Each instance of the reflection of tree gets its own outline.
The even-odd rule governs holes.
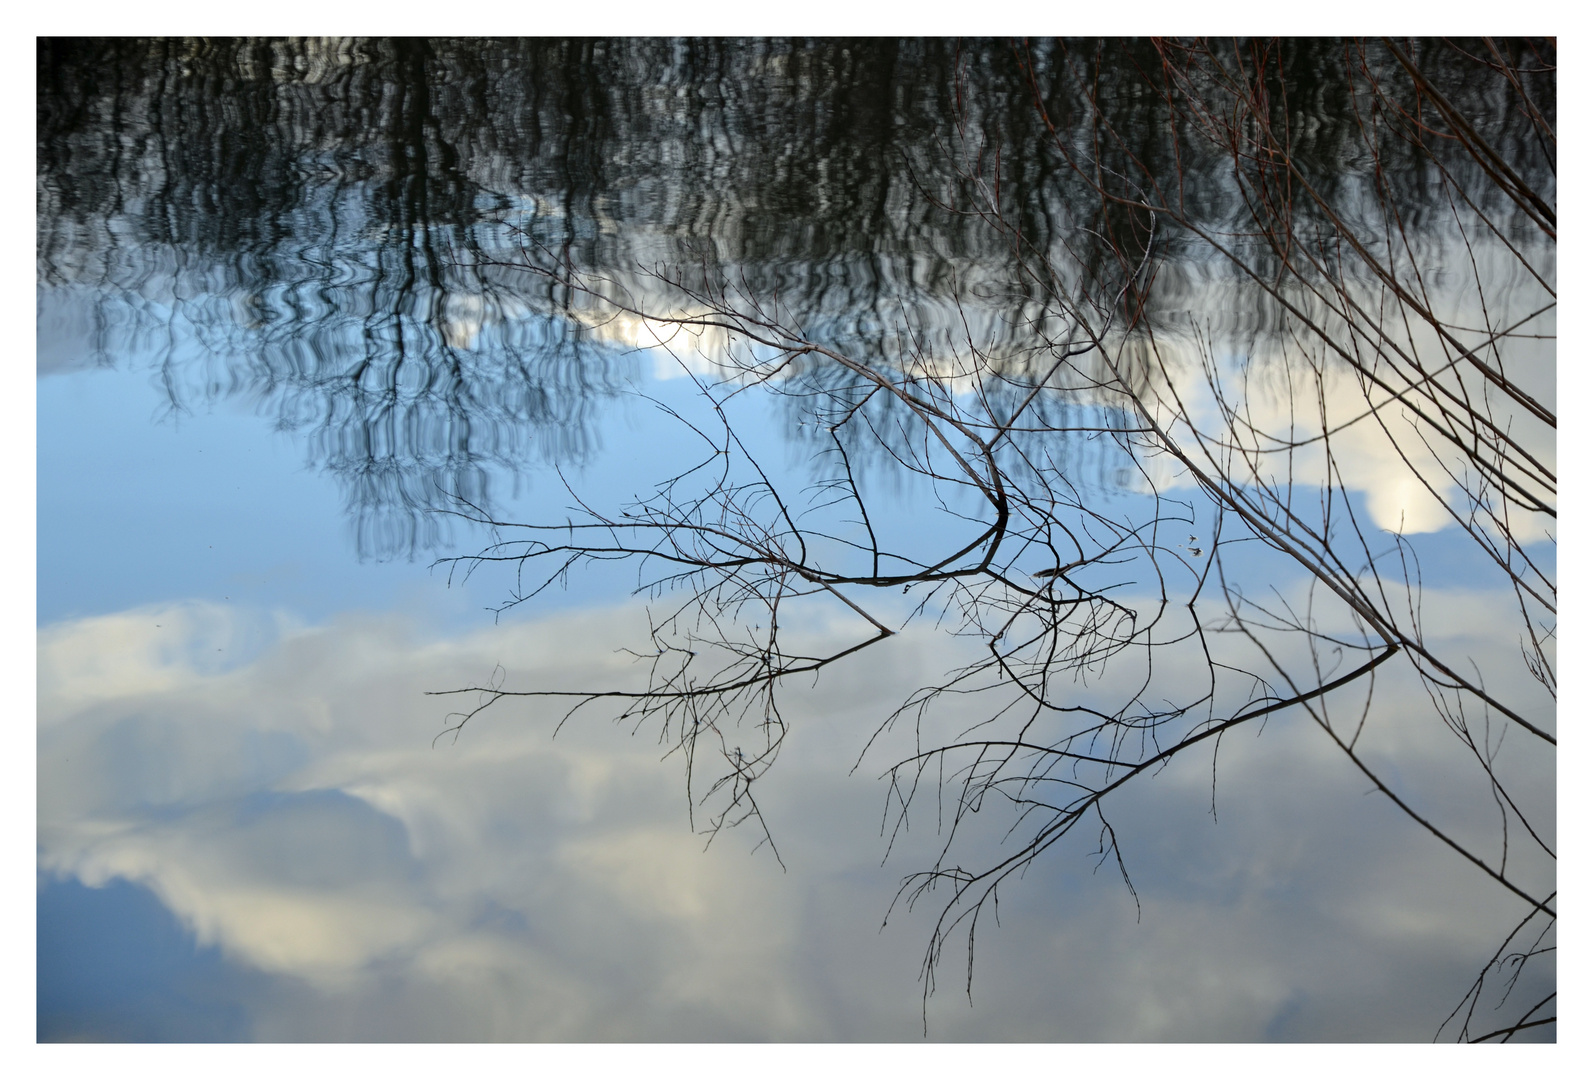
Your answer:
[[[967,665],[916,693],[877,727],[869,747],[894,745],[886,816],[899,829],[931,806],[943,842],[932,867],[907,879],[902,898],[938,911],[924,965],[926,995],[949,942],[973,940],[1000,889],[1066,841],[1122,868],[1113,807],[1171,761],[1218,750],[1224,734],[1287,712],[1308,719],[1369,785],[1519,909],[1443,1031],[1465,1040],[1504,1039],[1554,1022],[1555,843],[1553,809],[1555,618],[1552,356],[1555,224],[1552,47],[1509,43],[1155,43],[1016,51],[1028,97],[1002,97],[956,67],[944,189],[925,188],[965,229],[984,228],[1008,253],[1020,321],[1005,349],[972,332],[935,336],[904,313],[873,354],[816,334],[798,310],[720,266],[661,273],[646,290],[578,268],[546,237],[529,234],[514,269],[619,322],[710,342],[724,381],[703,383],[704,411],[682,433],[699,455],[627,508],[588,507],[583,521],[524,527],[462,565],[516,567],[515,604],[587,562],[633,561],[654,601],[638,686],[485,688],[453,730],[508,696],[611,709],[637,727],[650,722],[684,759],[689,798],[712,832],[748,821],[773,845],[756,796],[787,735],[780,691],[926,620],[950,625],[975,646]],[[1440,558],[1469,585],[1511,598],[1517,655],[1467,655],[1424,604],[1423,562]],[[783,397],[824,452],[816,481],[792,483],[748,447],[736,405],[755,386]],[[865,453],[957,523],[950,540],[914,521],[893,533],[856,464]],[[1078,440],[1138,478],[1138,498],[1089,498],[1075,479]],[[1211,324],[1187,309],[1198,273],[1248,285],[1236,325]],[[1424,718],[1459,741],[1462,762],[1401,771],[1401,748]],[[1426,717],[1380,701],[1374,676],[1414,679],[1432,706]],[[811,611],[852,620],[848,642],[816,649],[795,631]],[[1027,114],[1035,144],[1015,154],[983,119]],[[1445,524],[1464,541],[1440,553],[1419,535]],[[1331,123],[1288,103],[1327,100]],[[1451,799],[1443,813],[1423,805],[1424,787]]]
[[[613,390],[613,359],[582,345],[560,321],[519,320],[527,305],[475,269],[480,205],[497,200],[461,174],[435,114],[426,47],[400,42],[347,69],[313,49],[247,44],[228,46],[116,42],[85,45],[41,44],[40,284],[98,291],[96,347],[107,357],[143,350],[154,354],[174,409],[216,395],[247,394],[284,427],[304,432],[318,461],[342,480],[363,552],[383,555],[435,545],[436,518],[426,513],[445,493],[488,505],[488,465],[515,465],[529,436],[555,458],[579,457],[590,449],[593,400]]]
[[[560,572],[587,559],[637,558],[686,599],[659,619],[648,688],[575,697],[661,720],[711,794],[714,826],[743,819],[784,735],[777,687],[899,631],[875,593],[947,614],[984,652],[966,669],[911,700],[880,732],[914,726],[922,742],[890,772],[895,811],[945,792],[952,824],[941,860],[911,884],[949,898],[927,959],[932,974],[952,930],[972,931],[994,890],[1064,838],[1085,833],[1112,857],[1111,801],[1172,758],[1284,709],[1305,710],[1386,795],[1405,800],[1339,714],[1349,693],[1370,707],[1373,668],[1407,664],[1470,756],[1510,846],[1425,816],[1421,821],[1528,908],[1468,999],[1460,1034],[1475,1037],[1495,980],[1538,987],[1552,937],[1553,826],[1521,789],[1552,759],[1554,568],[1537,536],[1554,528],[1554,414],[1541,337],[1553,341],[1555,112],[1553,48],[1525,43],[1160,42],[584,41],[576,42],[41,42],[39,61],[39,275],[42,288],[93,290],[101,352],[153,354],[175,405],[237,393],[309,438],[315,456],[343,479],[368,552],[421,547],[438,488],[489,511],[487,466],[520,462],[532,437],[554,458],[587,453],[595,403],[616,386],[620,350],[688,329],[734,381],[774,391],[823,458],[811,504],[745,450],[723,385],[701,429],[702,462],[643,502],[488,553]],[[1466,572],[1516,598],[1522,664],[1443,654],[1422,615],[1417,520],[1467,538]],[[880,536],[867,485],[885,477],[964,516],[954,551],[930,551],[933,535]],[[812,603],[857,615],[862,637],[840,655],[808,653],[779,628]],[[1018,821],[1010,846],[977,844],[972,812],[1005,802]],[[950,701],[989,701],[988,725],[971,734],[935,728]],[[1259,551],[1314,583],[1303,596],[1267,597]],[[1109,665],[1137,688],[1119,699],[1076,689]],[[1144,499],[1107,501],[1085,480],[1103,469]],[[1500,1029],[1544,1019],[1524,1008]]]
[[[175,407],[215,394],[251,395],[283,424],[309,433],[318,460],[342,478],[366,551],[390,552],[428,543],[425,514],[440,488],[484,504],[489,466],[522,461],[531,432],[543,452],[578,456],[590,449],[592,409],[613,385],[615,359],[559,314],[568,297],[499,268],[524,232],[576,268],[646,283],[638,267],[698,264],[780,304],[806,335],[862,357],[887,353],[902,318],[931,334],[962,326],[992,355],[1025,351],[1045,298],[1005,275],[1003,241],[973,218],[942,215],[932,205],[957,179],[947,168],[948,118],[957,114],[966,146],[1006,191],[1015,225],[1044,251],[1073,245],[1099,198],[1043,146],[1046,122],[1072,124],[1069,140],[1088,144],[1090,121],[1051,74],[1082,55],[1098,55],[1095,107],[1154,176],[1180,171],[1191,217],[1212,222],[1236,211],[1222,156],[1192,140],[1177,157],[1156,136],[1166,105],[1137,81],[1152,49],[1051,43],[1020,56],[1003,45],[946,41],[47,41],[38,44],[40,286],[93,289],[100,354],[154,353]],[[1287,77],[1311,119],[1293,149],[1330,186],[1355,152],[1345,79],[1331,42],[1287,45]],[[1143,302],[1180,307],[1173,282],[1220,270],[1181,230],[1168,232],[1158,289]],[[1419,163],[1388,168],[1391,195],[1417,224],[1426,207]],[[1431,77],[1477,105],[1462,59],[1435,53]],[[1088,276],[1113,277],[1103,245],[1084,245],[1071,265]],[[1259,326],[1269,309],[1233,288],[1229,300]],[[1031,67],[1051,98],[1046,118],[1029,106]],[[1493,121],[1518,143],[1531,134],[1501,105]],[[1133,228],[1128,216],[1106,213],[1107,234]]]

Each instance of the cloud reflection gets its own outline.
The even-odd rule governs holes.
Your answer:
[[[348,615],[321,627],[218,605],[183,604],[73,621],[40,631],[38,858],[42,872],[97,887],[121,879],[145,885],[198,939],[249,975],[248,1033],[262,1039],[766,1040],[912,1040],[921,1036],[916,968],[927,927],[910,915],[878,929],[911,851],[882,868],[876,769],[846,772],[884,705],[951,660],[946,641],[914,636],[792,700],[793,736],[765,803],[790,872],[747,850],[755,838],[728,833],[706,851],[687,827],[680,772],[652,739],[590,720],[549,739],[556,715],[537,706],[483,714],[452,744],[431,745],[447,707],[422,691],[473,683],[500,661],[516,685],[583,684],[624,675],[627,660],[606,650],[640,628],[636,609],[585,612],[442,639],[395,615]],[[983,935],[972,1010],[952,974],[930,1006],[930,1037],[961,1040],[1426,1039],[1489,950],[1506,902],[1471,888],[1467,869],[1369,798],[1312,730],[1278,720],[1261,737],[1223,745],[1219,825],[1209,815],[1211,760],[1180,762],[1142,789],[1117,820],[1145,910],[1139,916],[1121,883],[1070,852],[1042,863],[1002,904],[1003,929]],[[1419,773],[1427,750],[1404,748],[1403,767]],[[242,660],[218,663],[215,649],[235,648]],[[934,840],[930,819],[908,845]]]

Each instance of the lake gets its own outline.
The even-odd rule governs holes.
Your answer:
[[[39,40],[37,111],[38,1037],[40,1041],[1156,1042],[1554,1040],[1556,858],[1556,46],[1537,40],[1046,41],[586,39]]]

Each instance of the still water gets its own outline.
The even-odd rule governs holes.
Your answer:
[[[39,1034],[40,1040],[1431,1040],[1482,971],[1490,980],[1464,1031],[1471,1037],[1552,1014],[1554,857],[1555,80],[1552,45],[1300,42],[1158,53],[1148,42],[599,41],[40,41],[38,70]],[[980,917],[970,1006],[957,884],[1033,844]],[[1387,134],[1435,102],[1448,141]],[[1127,770],[1145,777],[1076,813],[1068,801]],[[494,695],[619,689],[555,728],[577,699]],[[1254,68],[1259,106],[1223,81]],[[934,868],[934,891],[898,893],[906,876]],[[1254,110],[1228,130],[1214,101]],[[1248,708],[1256,724],[1202,742]]]

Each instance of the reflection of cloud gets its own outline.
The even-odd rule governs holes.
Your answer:
[[[1442,410],[1403,380],[1417,375],[1390,373],[1388,357],[1360,356],[1376,380],[1367,378],[1334,355],[1314,355],[1297,340],[1221,331],[1195,335],[1170,327],[1157,333],[1156,350],[1166,372],[1150,377],[1141,399],[1185,451],[1211,471],[1253,485],[1259,480],[1275,487],[1298,513],[1301,496],[1333,478],[1334,484],[1363,496],[1373,525],[1408,535],[1439,531],[1455,523],[1447,505],[1464,518],[1473,510],[1456,479],[1476,485],[1475,465],[1412,409],[1415,404],[1430,418],[1444,419]],[[911,321],[904,315],[862,320],[882,332],[880,352],[857,353],[854,358],[894,366],[893,377],[931,382],[977,416],[983,412],[973,393],[1008,381],[1020,386],[1040,377],[1056,360],[1040,339],[1067,340],[1068,326],[1054,318],[1040,326],[1015,325],[1009,313],[975,296],[955,298],[915,296]],[[668,286],[643,273],[604,282],[631,309],[655,313],[651,318],[595,303],[569,313],[594,340],[652,353],[655,377],[783,378],[802,370],[719,326],[693,325],[692,320],[714,319],[710,308],[672,308]],[[1451,364],[1453,349],[1429,328],[1396,326],[1391,315],[1382,331],[1436,372],[1438,404],[1458,414],[1472,408],[1551,470],[1557,467],[1554,434],[1465,363]],[[1555,315],[1550,311],[1525,324],[1500,345],[1512,381],[1537,399],[1554,407]],[[1063,371],[1047,384],[1059,399],[1086,406],[1122,408],[1121,395],[1100,388],[1112,378],[1097,354],[1083,354],[1080,374]],[[1476,299],[1461,283],[1435,292],[1435,307],[1455,326],[1487,325]],[[1163,489],[1192,488],[1196,483],[1172,458],[1147,454],[1141,464]],[[1218,281],[1205,293],[1186,298],[1194,310],[1223,313],[1231,298]],[[1516,535],[1536,537],[1554,522],[1513,510]],[[1144,339],[1138,339],[1117,359],[1130,382],[1143,362]],[[1459,419],[1449,418],[1450,434],[1486,461],[1488,453]],[[1510,479],[1554,504],[1539,480],[1508,466]],[[1235,444],[1212,384],[1216,384],[1242,431]],[[1490,280],[1509,280],[1507,271],[1494,266]],[[1340,329],[1341,343],[1355,344],[1355,335]],[[1331,460],[1320,436],[1330,431]],[[1508,325],[1513,320],[1494,314],[1494,325]],[[1206,445],[1190,433],[1192,421]],[[1379,307],[1359,296],[1368,311]],[[979,278],[978,264],[965,268]]]
[[[1212,331],[1197,343],[1189,333],[1160,333],[1157,347],[1169,378],[1156,380],[1151,409],[1198,461],[1200,452],[1190,434],[1174,420],[1175,402],[1205,435],[1209,457],[1223,463],[1216,471],[1231,477],[1250,466],[1279,491],[1293,491],[1293,501],[1328,478],[1365,497],[1371,520],[1382,530],[1412,534],[1439,531],[1455,521],[1440,499],[1464,520],[1473,509],[1457,481],[1476,486],[1476,468],[1448,437],[1553,506],[1554,498],[1536,475],[1491,459],[1489,445],[1464,420],[1468,411],[1503,432],[1550,470],[1556,469],[1555,431],[1497,389],[1427,325],[1399,309],[1387,312],[1373,290],[1353,297],[1366,312],[1385,312],[1375,333],[1363,324],[1358,337],[1317,310],[1315,316],[1364,368],[1358,372],[1307,334],[1297,338]],[[1510,259],[1497,245],[1479,245],[1477,253],[1492,294],[1486,311],[1463,276],[1433,289],[1427,300],[1450,327],[1510,326],[1530,308],[1549,300],[1518,283]],[[1553,410],[1555,398],[1556,316],[1552,309],[1521,325],[1492,352],[1480,331],[1456,330],[1489,366],[1503,369],[1515,386]],[[1214,378],[1245,432],[1238,441],[1251,460],[1238,455],[1211,387]],[[1519,537],[1554,529],[1551,518],[1513,510],[1513,528]],[[1222,317],[1226,302],[1216,286],[1188,300],[1192,309]],[[1190,477],[1172,475],[1164,463],[1151,462],[1152,475],[1171,485],[1194,486]],[[1361,342],[1381,335],[1388,344],[1386,355]],[[1330,432],[1331,462],[1320,438]],[[1405,357],[1419,358],[1420,372]]]
[[[631,738],[593,717],[549,741],[556,710],[507,702],[471,722],[457,742],[430,746],[448,704],[420,692],[477,682],[502,661],[513,686],[587,685],[627,675],[630,662],[609,650],[639,629],[635,610],[574,614],[454,639],[427,640],[396,618],[352,617],[309,629],[216,606],[191,605],[79,620],[40,631],[38,839],[41,868],[97,885],[119,877],[145,884],[206,943],[218,944],[233,963],[295,981],[254,1004],[254,1035],[271,1039],[917,1039],[916,966],[926,927],[920,912],[877,929],[902,872],[917,868],[934,839],[931,814],[904,841],[922,846],[880,869],[879,786],[846,770],[887,704],[951,660],[944,640],[907,635],[789,700],[793,736],[763,799],[790,872],[783,875],[746,833],[721,835],[708,850],[687,830],[679,768],[647,734]],[[1003,929],[983,929],[973,1011],[949,970],[930,1012],[932,1036],[956,1039],[1256,1039],[1268,1032],[1295,1038],[1426,1038],[1487,952],[1508,904],[1475,886],[1470,870],[1386,810],[1305,724],[1276,719],[1263,737],[1224,742],[1219,825],[1209,819],[1211,759],[1183,761],[1117,807],[1115,821],[1145,906],[1141,920],[1123,887],[1074,850],[1046,860],[1002,898]],[[1401,767],[1414,776],[1450,752],[1400,728]],[[251,643],[246,663],[214,663],[215,641]],[[1390,683],[1392,710],[1417,700]]]
[[[1266,451],[1252,460],[1260,478],[1278,492],[1313,490],[1329,477],[1328,457],[1316,439],[1324,429],[1331,430],[1333,481],[1364,496],[1372,522],[1379,528],[1408,535],[1438,531],[1454,521],[1434,493],[1448,501],[1457,499],[1458,490],[1428,446],[1438,441],[1386,395],[1374,389],[1369,396],[1346,368],[1331,368],[1320,384],[1298,357],[1279,355],[1260,359],[1262,365],[1270,364],[1279,383],[1286,371],[1295,385],[1289,390],[1254,385],[1246,370],[1257,358],[1230,358],[1219,368],[1226,387],[1247,386],[1240,423],[1254,426],[1258,434],[1246,438]],[[1207,439],[1222,443],[1228,439],[1193,345],[1163,345],[1163,352],[1177,373],[1173,389]],[[1200,462],[1200,448],[1166,406],[1158,411],[1159,421],[1170,426],[1186,450]],[[1249,474],[1213,466],[1210,460],[1229,456],[1220,451],[1205,460],[1208,471],[1254,480]],[[1173,475],[1162,470],[1168,487],[1195,486],[1188,474]],[[1378,403],[1386,430],[1367,414],[1369,400]],[[1275,450],[1293,439],[1304,444],[1291,453]],[[1166,462],[1151,462],[1152,471]]]
[[[721,376],[731,371],[733,337],[723,326],[699,324],[696,320],[712,319],[712,312],[704,310],[681,312],[651,317],[623,310],[604,308],[577,308],[570,310],[569,316],[584,327],[586,335],[593,340],[627,349],[651,351],[654,359],[652,374],[654,378],[668,380],[690,374]]]
[[[442,337],[450,348],[473,349],[483,331],[496,325],[526,317],[530,312],[529,306],[517,298],[455,292],[450,292],[445,302],[442,320]]]

